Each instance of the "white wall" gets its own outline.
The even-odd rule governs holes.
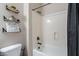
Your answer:
[[[53,13],[62,11],[67,10],[67,5],[69,4],[65,3],[54,3],[50,4],[42,8],[42,13],[43,15],[47,15]]]
[[[38,3],[40,4],[36,3],[32,3],[31,5],[30,3],[31,7],[32,18],[32,42],[33,48],[37,48],[37,36],[41,37],[40,38],[40,42],[42,39],[42,37],[41,32],[42,34],[41,30],[41,26],[42,22],[41,24],[42,18],[42,17],[39,13],[35,12],[38,10],[34,11],[32,11],[32,9],[33,9],[40,6],[42,4]],[[37,9],[40,11],[41,11],[41,9]]]
[[[32,40],[33,46],[32,44],[33,48],[37,48],[36,42],[37,43],[36,37],[39,35],[41,38],[42,41],[43,39],[42,44],[43,42],[43,47],[45,47],[43,51],[46,53],[47,51],[47,54],[52,55],[56,55],[54,56],[59,55],[67,55],[67,10],[68,4],[62,3],[64,4],[60,3],[53,3],[51,4],[46,6],[41,9],[40,11],[42,11],[42,15],[41,15],[36,12],[38,10],[34,11],[31,11],[32,15],[32,19],[31,17],[32,23]],[[37,3],[39,4],[34,5],[36,4],[31,4],[32,6],[32,8],[38,7],[42,4]],[[56,33],[55,36],[54,38],[54,33]]]
[[[42,38],[41,35],[42,37],[41,32],[42,34],[41,30],[41,26],[42,22],[41,24],[42,20],[41,15],[33,11],[32,14],[32,36],[33,44],[33,48],[37,48],[37,36],[39,36],[41,41]]]
[[[30,4],[24,4],[24,17],[25,15],[27,22],[26,20],[25,26],[26,24],[26,31],[27,29],[26,34],[27,32],[26,37],[26,51],[28,56],[32,56],[32,19],[31,21],[32,17],[32,9],[30,8],[32,8]]]
[[[15,3],[9,4],[8,2],[7,5],[11,5],[13,5],[17,7],[18,10],[19,8],[20,12],[18,15],[9,11],[7,11],[5,5],[6,7],[6,4],[4,3],[0,3],[0,48],[14,44],[18,43],[22,43],[24,47],[26,44],[26,26],[25,28],[26,24],[25,26],[26,20],[24,16],[24,12],[23,14],[24,10],[24,4],[20,3],[16,4],[18,3],[13,4]],[[20,19],[21,23],[19,24],[21,29],[21,32],[17,33],[12,33],[2,32],[2,27],[5,27],[5,24],[3,20],[3,16],[9,17],[10,16],[13,15],[17,18]]]
[[[49,5],[43,8],[43,17],[42,26],[43,24],[42,28],[43,32],[42,30],[43,34],[43,43],[44,47],[46,47],[44,50],[44,51],[47,50],[49,55],[51,54],[52,55],[64,56],[62,55],[66,56],[67,54],[67,4],[52,4],[50,5]]]
[[[59,12],[59,13],[54,15],[53,13],[53,15],[45,16],[43,20],[43,44],[45,47],[49,47],[45,49],[49,49],[48,48],[50,49],[53,48],[53,51],[52,49],[50,53],[52,53],[52,55],[62,55],[60,56],[65,55],[67,55],[67,12],[65,11],[61,12]],[[55,35],[54,36],[54,34],[55,34]],[[61,51],[61,52],[60,53],[60,51]]]

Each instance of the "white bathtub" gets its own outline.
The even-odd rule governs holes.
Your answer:
[[[33,56],[46,56],[45,53],[41,52],[43,51],[37,51],[39,50],[35,49],[33,51]]]
[[[43,47],[39,50],[37,49],[33,49],[33,56],[67,56],[67,49],[63,47],[57,47],[51,46],[53,47],[48,46],[47,47]]]

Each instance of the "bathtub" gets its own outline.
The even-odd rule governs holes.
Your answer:
[[[44,52],[43,54],[43,52],[36,49],[34,49],[33,52],[33,56],[46,56]]]
[[[33,49],[33,56],[67,56],[67,48],[65,47],[57,47],[51,46],[53,47],[49,46],[45,45],[47,46],[45,46],[40,49]]]

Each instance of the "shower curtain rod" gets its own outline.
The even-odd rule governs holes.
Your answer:
[[[52,3],[47,3],[47,4],[40,6],[31,10],[35,11],[37,9],[44,7]]]

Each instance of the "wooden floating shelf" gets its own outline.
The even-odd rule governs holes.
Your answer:
[[[6,9],[9,11],[13,12],[17,14],[20,13],[19,10],[16,9],[16,6],[14,9],[13,6],[8,7],[8,5],[6,5]]]
[[[2,28],[2,32],[6,32],[8,31],[4,28]],[[19,27],[19,32],[21,32],[21,29]],[[10,31],[9,33],[11,33]],[[14,33],[16,33],[15,31]],[[12,31],[12,33],[13,33],[13,32]]]

